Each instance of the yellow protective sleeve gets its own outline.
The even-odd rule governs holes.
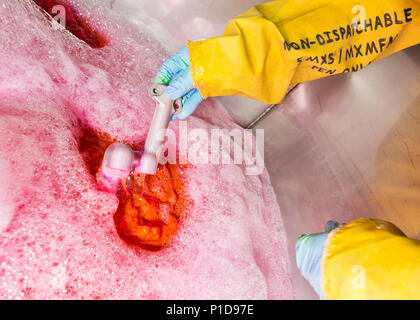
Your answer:
[[[194,87],[198,88],[203,97],[235,94],[256,99],[268,103],[278,103],[283,99],[289,86],[298,83],[340,73],[358,71],[377,60],[420,42],[420,0],[278,0],[256,6],[228,22],[223,36],[199,41],[188,41]]]
[[[420,299],[420,241],[407,238],[395,225],[385,221],[370,219],[358,219],[330,233],[327,239],[321,266],[321,286],[326,299]]]

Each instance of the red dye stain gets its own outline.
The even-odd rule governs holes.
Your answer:
[[[72,9],[70,5],[66,4],[61,1],[51,0],[33,0],[36,4],[46,11],[49,15],[53,17],[57,14],[60,14],[60,12],[53,13],[53,8],[57,6],[63,6],[65,9],[65,15],[66,29],[78,38],[87,43],[90,47],[95,48],[100,48],[106,46],[107,42],[103,36],[91,28],[87,22],[77,15],[74,9]]]
[[[186,213],[192,203],[185,192],[182,173],[186,167],[174,164],[159,165],[156,175],[130,175],[127,180],[122,182],[116,193],[119,200],[119,205],[114,217],[114,221],[118,235],[128,244],[140,247],[149,250],[159,250],[166,246],[177,232],[179,222]],[[116,141],[105,135],[96,135],[92,130],[84,130],[79,142],[79,149],[91,174],[96,175],[99,170],[103,155],[108,145]]]

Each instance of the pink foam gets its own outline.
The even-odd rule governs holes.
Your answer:
[[[114,195],[98,191],[94,177],[89,173],[77,148],[82,126],[107,133],[114,138],[137,145],[144,143],[155,105],[146,93],[158,67],[167,55],[157,41],[146,35],[104,6],[103,1],[69,1],[110,44],[106,47],[94,50],[65,30],[54,30],[47,18],[30,0],[16,0],[0,5],[0,118],[0,172],[7,171],[2,177],[0,196],[0,299],[84,298],[159,299],[242,299],[293,298],[293,291],[287,268],[287,252],[280,212],[266,171],[261,176],[245,176],[245,167],[237,165],[197,165],[186,170],[187,189],[194,205],[171,244],[161,251],[154,252],[128,247],[117,235],[112,218],[119,201]],[[210,129],[215,126],[230,129],[236,127],[213,102],[207,101],[188,121],[188,127]]]

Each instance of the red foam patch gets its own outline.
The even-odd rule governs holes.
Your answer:
[[[156,175],[132,175],[117,189],[117,196],[119,200],[119,205],[114,217],[115,227],[121,239],[131,245],[154,251],[164,248],[174,237],[178,229],[179,222],[187,212],[191,202],[186,193],[182,173],[186,167],[174,164],[159,165]],[[100,169],[101,161],[107,146],[116,141],[105,135],[98,135],[91,130],[84,130],[79,142],[79,149],[91,174],[95,175]]]
[[[52,0],[33,0],[36,4],[46,11],[50,16],[54,17],[56,15],[52,12],[54,7],[60,5],[64,7],[66,11],[65,19],[66,21],[66,29],[78,38],[82,40],[87,43],[90,47],[95,48],[99,48],[104,47],[108,44],[105,38],[100,34],[93,29],[84,19],[77,15],[75,10],[71,6],[60,1]]]

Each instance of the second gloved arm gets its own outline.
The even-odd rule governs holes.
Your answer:
[[[420,241],[407,238],[403,232],[390,222],[373,219],[358,219],[344,225],[340,225],[334,222],[327,222],[325,233],[303,235],[298,238],[296,245],[296,262],[301,273],[310,283],[322,299],[351,299],[420,299],[420,294],[418,287],[420,280]]]

